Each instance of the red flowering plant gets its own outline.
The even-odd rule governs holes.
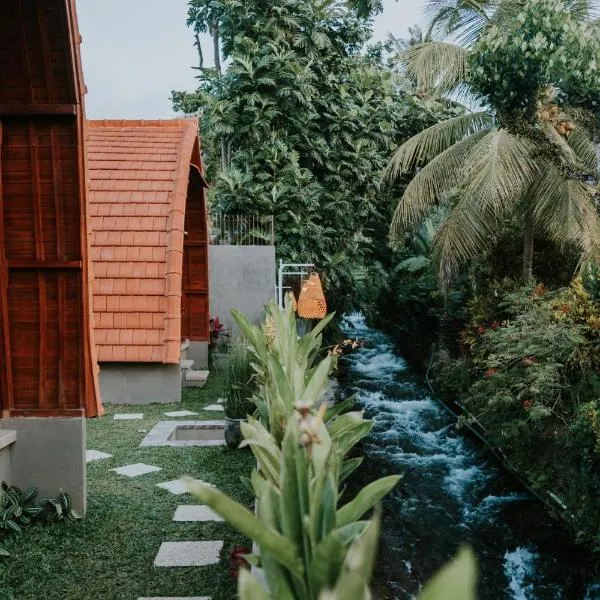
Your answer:
[[[230,566],[229,573],[232,578],[237,578],[239,575],[240,568],[249,568],[250,564],[246,558],[247,555],[251,554],[251,550],[244,546],[236,545],[231,550],[229,554]]]
[[[522,439],[526,430],[550,427],[555,420],[566,419],[564,398],[568,395],[570,370],[565,366],[581,355],[583,329],[569,318],[565,319],[561,309],[567,301],[565,293],[554,293],[546,291],[542,294],[531,286],[505,295],[499,307],[508,317],[505,321],[489,326],[471,349],[472,369],[476,377],[465,400],[466,407],[502,445]]]
[[[219,317],[211,317],[209,320],[209,332],[210,336],[209,345],[212,350],[221,342],[225,341],[229,336],[229,332],[225,328],[224,324],[220,321]]]

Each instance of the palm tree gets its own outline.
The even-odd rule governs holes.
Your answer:
[[[405,173],[415,173],[398,204],[391,227],[391,237],[401,240],[406,231],[420,224],[436,205],[449,205],[448,216],[435,235],[434,249],[438,256],[440,279],[445,285],[457,268],[490,250],[509,218],[518,217],[523,224],[523,276],[526,280],[532,276],[534,235],[543,235],[562,245],[574,245],[579,248],[583,259],[600,256],[600,221],[594,202],[600,166],[594,144],[577,111],[555,113],[551,119],[542,108],[532,128],[519,132],[502,127],[492,109],[476,111],[465,108],[464,113],[434,125],[405,142],[393,156],[384,175],[384,183],[391,184]],[[410,47],[404,55],[407,75],[416,82],[419,90],[439,95],[474,97],[467,83],[469,59],[473,47],[490,25],[510,20],[527,0],[430,0],[428,7],[431,12],[429,35],[443,37]],[[589,19],[593,8],[587,0],[567,0],[564,6],[579,19]],[[572,132],[565,132],[554,126],[559,117],[574,123]]]

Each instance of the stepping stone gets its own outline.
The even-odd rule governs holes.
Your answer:
[[[128,465],[122,467],[111,469],[109,470],[115,472],[120,475],[123,475],[129,477],[134,477],[153,472],[161,471],[163,469],[151,465],[147,465],[142,463],[138,463],[134,464]]]
[[[181,479],[179,479],[161,483],[156,485],[161,488],[166,490],[175,495],[181,495],[189,493],[186,483]],[[212,487],[216,487],[212,484],[207,484]],[[207,483],[206,481],[202,483]]]
[[[140,420],[144,418],[144,417],[143,413],[128,413],[124,414],[116,414],[113,416],[113,420]]]
[[[155,559],[154,566],[161,567],[182,567],[203,566],[219,563],[219,556],[224,543],[221,539],[217,541],[203,541],[199,542],[195,541],[179,542],[163,542]]]
[[[114,455],[95,450],[86,450],[86,463],[90,462],[105,459],[110,458]]]
[[[179,505],[176,510],[172,521],[183,522],[216,521],[221,521],[225,520],[207,506],[203,505]]]
[[[211,597],[202,596],[204,597],[141,597],[137,600],[211,600]]]
[[[213,404],[205,407],[203,410],[208,411],[224,411],[224,407],[220,404]]]
[[[198,413],[186,410],[181,410],[183,411],[177,411],[163,413],[167,416],[170,417],[184,417],[197,415]]]
[[[218,398],[216,402],[218,403],[216,404],[224,404],[225,400],[225,399],[221,397],[222,398]]]

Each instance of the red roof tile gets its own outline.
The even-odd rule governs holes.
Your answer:
[[[91,234],[91,252],[94,268],[93,286],[96,342],[99,362],[116,361],[178,363],[180,356],[181,330],[181,292],[185,205],[186,201],[190,164],[200,167],[196,119],[178,119],[166,121],[88,121],[87,140]]]

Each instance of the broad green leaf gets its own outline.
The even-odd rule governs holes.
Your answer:
[[[336,522],[338,528],[358,520],[368,511],[372,508],[396,485],[402,476],[392,475],[378,480],[364,487],[357,495],[354,499],[342,507],[337,511]]]
[[[332,358],[330,354],[326,358],[321,361],[308,382],[305,389],[303,401],[306,402],[312,406],[315,406],[322,397],[329,380],[329,375],[331,371],[332,363]]]
[[[309,567],[309,575],[312,579],[314,588],[319,589],[332,588],[335,584],[340,574],[344,559],[349,546],[364,532],[365,528],[369,525],[369,521],[358,521],[342,528],[331,531],[317,546],[314,552],[312,561]]]
[[[370,597],[368,590],[368,584],[371,577],[378,545],[380,518],[378,512],[359,538],[355,540],[346,555],[342,571],[335,585],[333,598],[337,600],[363,600]]]
[[[328,407],[324,419],[327,423],[328,422],[339,415],[343,414],[350,410],[356,403],[356,394],[355,394],[339,402]]]
[[[341,466],[339,479],[341,483],[348,477],[362,464],[364,457],[358,457],[356,458],[348,459],[343,461]]]
[[[476,600],[477,569],[475,557],[470,549],[464,548],[459,551],[456,558],[442,569],[424,588],[422,592],[418,595],[418,600]]]
[[[239,573],[238,582],[238,592],[240,600],[271,600],[271,596],[267,593],[261,584],[250,573],[247,569],[241,569]]]
[[[306,555],[308,554],[308,542],[304,528],[304,517],[309,514],[308,504],[309,500],[308,467],[306,459],[306,450],[298,445],[297,427],[293,423],[288,425],[283,442],[283,461],[281,479],[281,498],[282,534],[293,543]]]
[[[291,572],[300,578],[303,573],[303,566],[297,554],[297,550],[292,543],[276,532],[266,529],[250,511],[221,492],[203,483],[190,478],[186,478],[186,484],[190,492],[211,508],[231,525],[247,536],[257,542],[260,547],[274,556]]]

